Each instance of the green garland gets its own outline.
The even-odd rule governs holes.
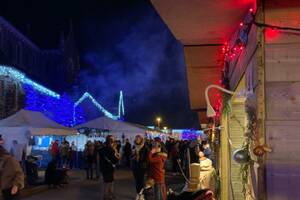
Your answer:
[[[222,112],[224,114],[229,114],[231,111],[231,95],[226,93],[223,93],[222,97],[223,95],[223,99]]]
[[[242,190],[244,197],[246,197],[248,181],[249,171],[250,161],[251,163],[250,159],[249,162],[242,164],[241,164],[240,168],[240,172],[242,184],[243,187]],[[249,152],[250,144],[248,138],[247,140],[244,144],[242,148],[244,150],[248,152]]]

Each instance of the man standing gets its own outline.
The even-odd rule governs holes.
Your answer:
[[[0,186],[2,193],[3,199],[6,200],[15,200],[19,199],[19,192],[24,186],[24,175],[22,170],[18,161],[10,155],[9,154],[1,145],[0,148]]]

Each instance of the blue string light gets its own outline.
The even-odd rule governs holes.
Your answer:
[[[85,92],[79,100],[75,102],[73,111],[74,113],[74,117],[76,112],[75,108],[79,105],[86,99],[90,99],[95,106],[107,117],[115,120],[117,120],[121,117],[118,115],[119,116],[114,115],[108,111],[99,103],[98,102],[92,95],[87,92]],[[78,123],[75,120],[74,118],[74,123]]]
[[[80,106],[76,107],[76,114],[74,117],[73,114],[74,102],[72,101],[70,97],[66,94],[61,95],[59,99],[40,93],[34,89],[31,85],[25,84],[23,86],[26,96],[26,104],[25,109],[29,110],[38,111],[43,113],[51,119],[52,119],[58,123],[66,126],[71,127],[77,124],[72,123],[74,122],[74,118],[77,123],[84,123],[85,121],[84,113],[81,107]]]
[[[119,120],[123,116],[125,115],[125,110],[123,98],[123,93],[124,92],[120,91],[119,103],[118,108],[118,116],[114,115],[107,110],[90,94],[86,91],[80,99],[74,103],[71,100],[66,94],[62,96],[39,84],[31,79],[27,78],[25,74],[11,67],[7,66],[0,65],[0,76],[7,76],[23,84],[24,89],[26,94],[26,104],[25,108],[28,110],[38,111],[42,112],[50,118],[57,122],[66,126],[73,126],[84,122],[83,111],[79,105],[86,99],[90,99],[92,102],[105,116],[115,120]]]
[[[15,69],[11,67],[0,65],[0,76],[7,76],[11,78],[24,84],[26,84],[31,86],[36,90],[42,93],[55,98],[60,98],[60,95],[48,89],[34,81],[26,77],[26,75]]]

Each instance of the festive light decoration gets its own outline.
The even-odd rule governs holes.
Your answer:
[[[119,103],[119,107],[118,116],[114,115],[104,108],[92,95],[87,92],[86,92],[80,97],[78,101],[75,102],[73,112],[74,117],[76,113],[76,107],[81,104],[84,100],[89,99],[91,100],[93,104],[97,107],[99,111],[103,113],[105,116],[115,120],[121,119],[120,118],[125,115],[125,112],[123,98],[123,94],[121,90],[120,92]],[[77,123],[75,117],[74,119],[74,123]]]
[[[234,41],[226,42],[225,42],[223,47],[222,48],[222,55],[224,62],[223,67],[224,65],[224,68],[222,72],[222,76],[221,81],[220,79],[218,83],[215,83],[223,88],[228,89],[229,89],[229,81],[228,76],[229,70],[229,66],[231,62],[235,61],[235,58],[241,54],[247,44],[248,40],[248,35],[250,31],[255,18],[254,15],[254,10],[250,7],[249,12],[249,13],[242,22],[239,23],[239,29],[237,33],[237,37]],[[216,94],[217,99],[213,107],[215,111],[215,117],[218,121],[220,117],[223,105],[222,99],[223,99],[222,95],[219,93]]]
[[[40,93],[34,89],[31,85],[25,84],[24,83],[23,88],[25,90],[26,96],[26,104],[25,109],[29,110],[38,111],[43,113],[51,119],[52,119],[58,123],[66,126],[70,127],[74,126],[73,121],[74,123],[74,118],[77,123],[84,123],[85,121],[84,113],[81,107],[80,106],[76,107],[76,114],[74,117],[73,114],[74,102],[72,101],[70,97],[66,94],[61,95],[59,99],[46,95]]]
[[[192,130],[184,130],[182,133],[182,139],[185,140],[197,140],[200,134],[198,133],[196,132],[198,131]]]
[[[120,117],[125,115],[125,110],[123,98],[123,93],[124,92],[120,91],[119,101],[118,112],[119,119]]]
[[[25,74],[17,70],[12,67],[0,65],[0,76],[7,76],[23,84],[24,89],[26,94],[26,104],[25,109],[30,110],[42,112],[50,118],[57,122],[66,126],[73,126],[80,123],[84,123],[85,119],[83,116],[83,110],[79,106],[86,98],[90,99],[95,106],[106,116],[115,120],[121,119],[121,117],[125,115],[125,110],[123,97],[123,93],[124,92],[120,91],[119,103],[118,108],[118,116],[114,115],[105,109],[101,104],[96,101],[94,97],[87,92],[77,101],[73,103],[69,96],[65,94],[62,96],[47,88],[28,78],[27,78]]]
[[[55,98],[60,98],[60,95],[50,90],[26,77],[26,75],[15,69],[11,67],[7,66],[0,65],[0,76],[7,76],[11,78],[24,84],[30,85],[31,86],[36,90],[37,90],[42,93]]]

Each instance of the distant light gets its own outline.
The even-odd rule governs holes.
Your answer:
[[[163,127],[164,130],[167,130],[167,127]]]
[[[253,9],[253,8],[250,8],[249,10],[252,14],[254,10]]]
[[[241,23],[239,24],[241,27],[245,25],[244,24],[243,22],[239,22]]]
[[[162,118],[158,117],[157,116],[156,121],[160,122],[162,120],[160,119]]]

